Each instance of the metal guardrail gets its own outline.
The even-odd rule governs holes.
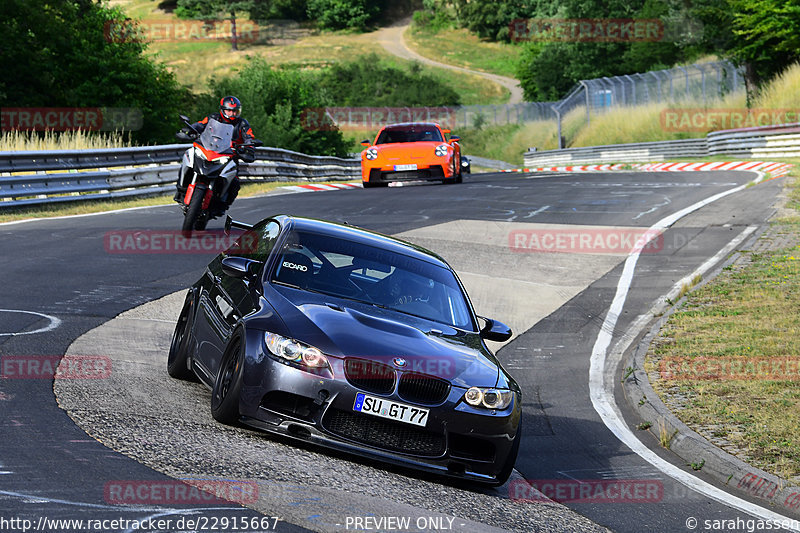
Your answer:
[[[647,162],[678,158],[693,158],[726,155],[751,159],[800,157],[800,123],[737,129],[711,132],[705,138],[598,146],[542,151],[529,151],[524,154],[524,167],[570,164],[617,162]]]
[[[535,152],[530,151],[524,154],[524,161],[525,167],[532,167],[544,165],[560,165],[613,162],[637,162],[660,161],[677,157],[703,157],[708,156],[707,139],[695,139],[642,143],[637,143],[597,146]]]
[[[175,144],[161,146],[92,150],[7,152],[0,152],[0,206],[5,207],[160,194],[173,191],[179,167],[176,163],[189,145]],[[257,148],[255,163],[240,164],[240,176],[243,181],[255,182],[284,180],[297,181],[348,180],[360,178],[360,160],[315,156],[274,148]],[[35,172],[31,174],[18,174],[21,172]]]
[[[800,123],[792,123],[772,126],[745,128],[713,132],[707,134],[709,155],[723,154],[749,158],[800,157]]]

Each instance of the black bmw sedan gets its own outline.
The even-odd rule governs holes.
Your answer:
[[[406,242],[352,226],[282,215],[263,220],[254,226],[232,223],[245,230],[234,247],[214,258],[199,281],[189,289],[175,329],[168,359],[168,373],[176,379],[198,378],[212,390],[211,411],[218,422],[248,426],[370,458],[489,485],[503,485],[513,469],[520,442],[521,391],[483,340],[506,341],[512,332],[501,322],[476,316],[460,280],[450,266],[436,254]]]

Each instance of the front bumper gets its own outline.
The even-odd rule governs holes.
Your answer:
[[[333,366],[332,376],[318,376],[263,355],[262,361],[246,361],[240,408],[243,423],[265,431],[378,460],[456,478],[494,484],[512,449],[520,418],[520,409],[518,397],[507,410],[495,413],[471,407],[462,401],[464,390],[451,387],[445,400],[436,405],[415,404],[398,395],[397,389],[391,394],[380,394],[356,388],[345,377],[342,360],[329,358]],[[357,391],[407,404],[422,406],[430,410],[425,428],[357,412],[353,408]]]
[[[418,165],[417,170],[399,171],[395,171],[393,165],[378,167],[371,167],[362,164],[362,180],[366,182],[373,183],[395,182],[402,181],[435,180],[449,179],[453,177],[453,173],[450,164],[444,164]]]

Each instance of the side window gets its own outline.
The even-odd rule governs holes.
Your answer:
[[[231,248],[225,252],[228,255],[235,255],[249,258],[264,262],[268,257],[274,246],[280,231],[280,225],[276,222],[271,220],[256,225],[252,229],[245,232],[239,237]]]

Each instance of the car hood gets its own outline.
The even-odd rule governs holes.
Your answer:
[[[288,330],[286,334],[298,340],[314,346],[324,353],[337,357],[357,357],[393,365],[393,359],[399,357],[407,360],[403,371],[415,371],[444,378],[456,386],[467,388],[471,386],[494,387],[498,383],[499,366],[493,355],[485,346],[477,333],[464,332],[439,323],[362,303],[280,286],[273,286],[278,298],[269,298]]]

